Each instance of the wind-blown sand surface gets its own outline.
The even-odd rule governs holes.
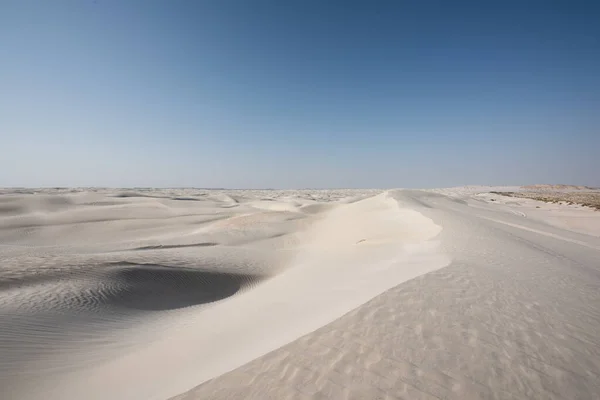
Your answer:
[[[498,199],[490,191],[520,189],[469,187],[430,191],[248,191],[168,190],[4,190],[0,196],[0,383],[2,399],[309,399],[388,399],[483,398],[600,399],[600,231],[593,211],[566,205],[530,205],[528,199]]]

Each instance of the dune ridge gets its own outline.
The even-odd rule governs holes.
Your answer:
[[[0,200],[3,206],[0,253],[8,260],[0,268],[0,381],[7,394],[14,398],[164,399],[248,362],[328,323],[394,285],[447,264],[447,257],[436,251],[437,243],[432,240],[442,229],[417,212],[402,208],[388,193],[363,191],[222,193],[218,192],[63,192],[58,193],[4,194]]]
[[[399,284],[327,325],[253,361],[176,396],[171,400],[230,399],[405,399],[554,399],[597,399],[600,392],[600,344],[596,334],[600,329],[600,302],[599,237],[546,223],[557,212],[574,212],[566,205],[498,204],[497,196],[489,193],[492,188],[473,187],[425,191],[401,190],[389,193],[403,206],[416,210],[444,227],[435,239],[440,241],[439,249],[451,257],[450,265]],[[595,213],[590,210],[577,210],[587,222],[589,232],[600,225],[590,217]]]

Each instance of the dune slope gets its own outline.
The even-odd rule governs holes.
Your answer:
[[[9,399],[165,399],[247,363],[329,323],[395,285],[447,265],[450,259],[438,250],[440,227],[417,211],[402,206],[387,193],[329,192],[178,193],[126,192],[6,194],[2,198],[1,253],[5,262],[0,268],[0,382]]]
[[[178,396],[172,400],[213,399],[429,399],[600,399],[600,393],[600,255],[600,239],[596,236],[579,234],[547,224],[539,213],[534,220],[521,211],[519,205],[507,206],[484,200],[461,188],[455,191],[446,189],[443,195],[430,191],[397,191],[392,194],[400,205],[418,211],[444,227],[438,237],[442,251],[453,259],[449,266],[396,286],[333,322],[279,349]]]

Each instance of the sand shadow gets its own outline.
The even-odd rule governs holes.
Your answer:
[[[95,313],[103,309],[115,309],[137,311],[164,311],[217,302],[233,295],[260,282],[265,277],[258,275],[237,273],[149,264],[119,263],[106,265],[106,269],[98,268],[42,275],[35,275],[19,279],[0,280],[0,295],[3,291],[38,287],[53,288],[45,291],[46,298],[40,308],[48,311],[57,310],[64,312],[71,310],[78,313],[90,312]],[[72,286],[73,282],[80,282]]]
[[[219,301],[235,295],[259,282],[264,276],[230,273],[155,265],[149,265],[121,262],[68,273],[36,275],[18,279],[0,281],[0,300],[5,296],[4,301],[13,295],[7,291],[27,289],[32,297],[18,299],[27,303],[38,302],[34,309],[22,312],[11,307],[5,308],[0,301],[0,384],[26,377],[30,379],[43,372],[48,364],[38,364],[39,360],[52,360],[52,371],[68,371],[89,366],[127,351],[127,347],[118,342],[119,333],[134,329],[144,317],[174,310],[203,305],[217,305]]]
[[[156,245],[139,247],[131,249],[133,251],[156,250],[169,249],[179,248],[198,247],[210,247],[218,245],[218,243],[212,242],[203,242],[201,243],[186,244],[176,245]]]
[[[158,265],[141,265],[133,267],[128,266],[115,270],[108,275],[109,286],[117,289],[103,295],[102,303],[109,306],[148,311],[163,311],[216,302],[234,295],[244,288],[255,284],[262,278],[252,275],[238,274],[167,267]]]

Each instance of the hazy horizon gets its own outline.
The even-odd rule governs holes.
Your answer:
[[[0,187],[69,187],[336,188],[427,188],[466,185],[523,185],[540,183],[600,186],[600,23],[600,5],[590,2],[403,2],[389,2],[165,1],[8,1],[0,3],[0,49],[4,56],[0,68]]]
[[[284,186],[276,188],[268,187],[209,187],[187,186],[10,186],[0,187],[0,189],[19,190],[36,190],[87,189],[127,190],[196,190],[219,191],[279,191],[330,190],[384,190],[407,189],[446,189],[468,187],[496,187],[500,188],[505,187],[550,186],[583,187],[599,191],[600,187],[589,185],[576,185],[560,183],[531,183],[520,185],[501,185],[479,184],[467,184],[454,186],[418,187],[405,187],[401,186],[395,187],[299,187],[286,187]]]

